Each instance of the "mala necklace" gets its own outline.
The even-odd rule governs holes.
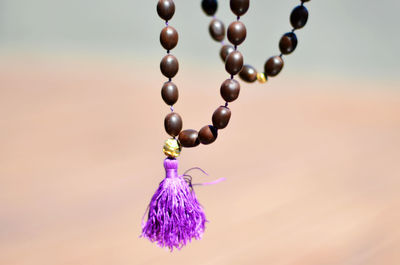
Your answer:
[[[202,207],[199,203],[192,187],[191,178],[186,173],[178,176],[178,157],[181,151],[181,147],[194,147],[200,144],[210,144],[216,140],[219,130],[224,128],[228,125],[231,115],[228,104],[239,97],[240,85],[233,77],[239,73],[243,66],[243,55],[236,49],[245,39],[245,35],[232,42],[234,49],[226,58],[225,69],[230,74],[230,78],[224,81],[221,86],[221,95],[226,104],[217,108],[212,116],[212,125],[206,125],[198,131],[192,129],[182,130],[182,117],[175,112],[173,106],[178,101],[178,89],[171,79],[177,74],[179,67],[178,60],[169,52],[178,44],[178,32],[167,23],[174,16],[175,8],[173,0],[159,0],[157,7],[158,15],[165,20],[165,26],[162,30],[160,36],[161,45],[166,49],[167,53],[161,60],[160,69],[162,73],[168,80],[163,86],[161,91],[162,97],[166,104],[171,106],[171,112],[165,117],[164,126],[167,133],[173,137],[165,142],[163,150],[167,157],[164,161],[166,176],[153,196],[148,207],[148,217],[147,222],[143,223],[142,236],[157,244],[161,247],[167,247],[172,251],[174,247],[180,249],[194,238],[200,239],[205,229],[206,218]],[[230,0],[233,13],[237,16],[237,20],[233,23],[242,25],[234,30],[239,31],[245,27],[239,18],[247,12],[250,1]]]
[[[189,171],[200,168],[191,168],[182,175],[178,175],[178,162],[177,158],[180,154],[182,147],[189,148],[202,144],[207,145],[212,143],[217,139],[218,130],[226,128],[232,114],[227,105],[238,98],[240,90],[240,83],[233,77],[240,73],[240,77],[247,82],[253,82],[257,79],[261,82],[265,82],[268,76],[276,76],[281,70],[283,66],[282,54],[288,54],[294,50],[297,44],[297,40],[293,30],[303,27],[307,21],[308,13],[302,3],[310,0],[301,0],[302,4],[292,12],[291,21],[294,28],[290,33],[285,34],[281,41],[281,55],[270,58],[265,65],[265,74],[257,72],[253,67],[243,65],[243,57],[237,48],[246,38],[246,26],[239,20],[248,10],[250,0],[230,0],[230,7],[237,19],[229,25],[227,33],[228,39],[232,45],[224,45],[221,49],[221,56],[225,63],[225,68],[230,77],[221,84],[220,93],[225,103],[217,108],[212,115],[212,125],[206,125],[198,131],[190,129],[182,130],[183,125],[181,116],[174,111],[173,105],[177,102],[179,95],[177,87],[172,81],[179,69],[178,59],[170,53],[178,43],[178,34],[175,28],[169,25],[169,21],[175,13],[175,5],[173,0],[159,0],[157,6],[157,13],[166,23],[160,34],[160,42],[167,54],[162,58],[160,65],[161,72],[169,80],[162,85],[161,94],[164,101],[170,108],[171,112],[165,117],[164,124],[165,130],[172,138],[166,140],[162,151],[167,157],[164,161],[166,176],[157,189],[148,206],[147,221],[142,223],[142,236],[157,244],[161,247],[168,247],[171,251],[175,248],[180,249],[193,239],[201,239],[205,229],[206,217],[203,209],[195,195]],[[213,39],[222,42],[225,36],[225,28],[222,22],[214,18],[210,25],[210,33]],[[203,0],[202,5],[203,9],[207,15],[213,16],[217,9],[217,0]],[[218,183],[224,179],[220,179],[203,185]],[[299,7],[301,11],[296,11]]]
[[[294,8],[290,16],[290,22],[293,28],[290,32],[284,34],[281,38],[279,43],[280,55],[270,57],[266,62],[264,66],[264,72],[258,72],[253,66],[245,64],[238,76],[245,82],[252,83],[257,80],[261,83],[266,83],[269,77],[275,77],[280,73],[284,65],[283,56],[291,53],[296,49],[298,41],[296,36],[295,31],[302,28],[306,25],[308,18],[308,11],[304,4],[305,2],[309,2],[311,0],[300,0],[301,4]],[[231,45],[224,43],[225,35],[225,27],[222,21],[215,17],[215,14],[218,8],[218,4],[217,0],[202,0],[201,6],[205,14],[213,17],[213,18],[209,25],[209,31],[211,38],[222,44],[220,51],[220,57],[225,62],[226,58],[235,48]],[[233,23],[228,27],[227,34],[227,38],[233,44],[232,40],[238,38],[238,35],[246,37],[246,29],[234,30],[234,28],[238,28],[242,25]]]

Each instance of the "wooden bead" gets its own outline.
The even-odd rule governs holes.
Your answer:
[[[242,54],[238,51],[233,51],[227,56],[225,64],[225,68],[228,73],[232,75],[234,75],[238,74],[241,70],[243,66],[243,58]]]
[[[171,19],[173,16],[175,12],[175,5],[173,1],[171,0],[159,0],[157,6],[157,12],[159,16],[163,19],[167,21]]]
[[[240,91],[240,86],[239,82],[233,79],[228,79],[224,81],[221,86],[220,91],[222,98],[227,102],[231,102],[237,99],[239,95]]]
[[[212,122],[214,127],[218,129],[224,129],[228,124],[231,116],[231,112],[230,109],[224,106],[219,106],[214,112],[212,118]]]
[[[168,26],[161,31],[160,36],[160,42],[163,47],[167,50],[171,50],[176,47],[176,46],[178,42],[178,34],[174,27]]]
[[[211,16],[213,16],[216,12],[218,8],[218,5],[217,0],[202,0],[201,6],[206,15]]]
[[[179,95],[178,89],[176,85],[172,82],[165,82],[163,86],[161,92],[162,98],[166,104],[171,106],[175,104],[177,102]]]
[[[216,41],[220,41],[224,40],[225,36],[225,27],[222,21],[221,21],[217,19],[213,19],[210,23],[209,28],[209,32],[212,38]]]
[[[302,5],[300,5],[293,9],[293,10],[290,17],[290,22],[294,29],[299,29],[305,26],[307,22],[308,18],[308,11],[306,7]]]
[[[198,136],[198,132],[195,130],[188,129],[180,132],[178,139],[180,143],[183,147],[188,147],[186,148],[194,147],[200,144],[200,142]]]
[[[256,81],[257,79],[257,72],[254,67],[253,67],[249,65],[244,65],[240,73],[239,72],[239,76],[243,81],[251,83]]]
[[[296,36],[293,32],[289,32],[289,33],[284,34],[281,38],[279,45],[279,46],[281,53],[286,55],[291,53],[296,49],[298,41]]]
[[[169,54],[165,56],[164,56],[160,64],[160,69],[163,75],[167,77],[167,78],[171,78],[175,76],[177,73],[179,69],[179,65],[178,61],[175,56]]]
[[[165,117],[164,124],[165,129],[168,134],[173,137],[178,136],[182,129],[182,119],[180,115],[174,112],[170,113]]]
[[[241,22],[239,21],[235,21],[230,24],[228,28],[227,35],[228,39],[232,44],[237,46],[241,44],[246,38],[247,33],[245,25]]]
[[[221,48],[220,52],[220,56],[223,61],[224,62],[225,62],[228,55],[235,50],[234,47],[228,44],[227,45],[223,45]]]
[[[210,125],[208,125],[203,127],[202,127],[200,131],[199,132],[199,139],[202,144],[207,145],[213,143],[217,138],[218,134],[217,130],[214,126]]]
[[[248,11],[249,7],[249,0],[231,0],[230,3],[230,7],[233,13],[237,15],[237,16],[241,16],[245,14]]]
[[[282,69],[284,65],[284,63],[283,59],[279,56],[275,56],[270,58],[269,58],[265,64],[264,69],[265,74],[268,76],[273,77],[279,74]]]

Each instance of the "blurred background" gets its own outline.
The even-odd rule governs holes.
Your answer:
[[[400,2],[392,0],[370,1],[311,1],[306,4],[310,14],[307,26],[296,33],[300,43],[295,52],[285,58],[285,67],[281,74],[264,85],[242,83],[240,98],[231,104],[232,117],[229,125],[212,145],[183,150],[180,160],[180,171],[199,165],[211,175],[192,174],[196,183],[227,177],[225,182],[214,186],[197,188],[196,192],[210,222],[202,240],[193,242],[182,250],[171,253],[141,238],[141,218],[153,193],[164,176],[162,145],[168,137],[163,128],[163,120],[169,109],[161,99],[160,92],[164,79],[159,70],[159,62],[165,52],[159,43],[159,33],[164,25],[155,10],[157,1],[121,0],[108,1],[102,0],[0,0],[0,265],[127,264],[180,264],[359,265],[400,265],[400,194],[400,98],[398,14]],[[175,80],[181,94],[175,110],[184,118],[184,128],[199,129],[210,122],[213,111],[222,103],[218,88],[227,75],[218,55],[220,46],[208,36],[209,18],[202,12],[199,1],[176,0],[176,13],[170,24],[178,30],[180,39],[173,53],[179,59],[180,70]],[[261,71],[267,57],[279,54],[278,43],[282,34],[290,30],[289,14],[300,1],[288,0],[254,1],[244,19],[248,32],[246,41],[240,48],[246,61]],[[229,0],[220,1],[217,16],[227,24],[235,19],[229,9]]]

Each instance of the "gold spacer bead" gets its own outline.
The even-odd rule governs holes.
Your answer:
[[[163,151],[165,155],[171,158],[174,158],[179,157],[181,150],[181,146],[177,139],[172,138],[166,140],[165,143],[163,147]]]
[[[257,80],[261,83],[265,83],[267,82],[267,78],[265,74],[261,72],[258,72],[257,75]]]

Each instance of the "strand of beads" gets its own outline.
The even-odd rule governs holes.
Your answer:
[[[220,91],[222,97],[225,101],[225,105],[217,108],[212,115],[212,125],[207,125],[201,128],[199,132],[192,130],[184,130],[179,135],[179,141],[183,147],[192,147],[196,146],[200,143],[207,145],[213,143],[217,138],[218,134],[218,130],[226,128],[229,122],[232,113],[228,107],[228,102],[232,102],[238,98],[240,90],[240,85],[233,77],[239,73],[243,66],[243,55],[237,50],[237,46],[244,42],[246,35],[246,29],[243,23],[239,21],[241,15],[245,14],[249,6],[249,0],[245,1],[237,0],[231,0],[230,3],[232,12],[237,16],[237,20],[231,23],[230,27],[228,29],[228,33],[231,42],[235,47],[234,51],[226,58],[225,67],[226,71],[230,74],[230,78],[224,81],[221,86]]]
[[[275,77],[280,73],[284,66],[283,55],[287,55],[293,52],[296,48],[298,43],[295,31],[304,27],[308,19],[308,11],[304,4],[305,2],[309,2],[311,0],[300,0],[301,4],[293,9],[290,18],[290,22],[293,27],[291,31],[283,35],[279,43],[280,55],[270,57],[266,62],[264,66],[264,72],[258,72],[252,65],[244,65],[239,75],[239,76],[243,81],[251,83],[257,80],[261,83],[266,83],[269,77]],[[222,46],[220,50],[220,56],[225,63],[227,56],[235,50],[234,46],[224,43],[225,31],[225,27],[222,21],[216,18],[215,14],[218,8],[218,4],[217,0],[202,0],[202,10],[209,16],[214,16],[209,26],[209,31],[212,38],[216,41],[221,42]],[[243,3],[248,0],[237,1]],[[229,38],[229,27],[228,29],[228,40]]]
[[[163,151],[167,156],[174,157],[179,156],[181,149],[179,144],[176,139],[182,129],[183,124],[181,116],[175,112],[173,106],[178,101],[179,94],[177,86],[172,82],[172,78],[176,75],[179,69],[179,64],[177,58],[170,53],[171,50],[177,46],[179,37],[176,29],[169,25],[169,21],[173,16],[175,12],[175,3],[171,0],[159,0],[157,7],[157,12],[160,17],[165,20],[165,25],[160,34],[160,43],[166,50],[166,54],[162,59],[160,65],[160,69],[163,75],[168,78],[168,81],[163,84],[161,91],[162,98],[166,104],[170,106],[171,112],[164,118],[164,126],[167,133],[174,138],[166,140]]]
[[[166,117],[164,121],[164,126],[166,131],[172,138],[167,140],[164,146],[164,153],[169,157],[174,158],[179,156],[182,147],[188,148],[197,146],[201,143],[206,145],[214,142],[217,138],[219,129],[224,129],[228,124],[232,113],[227,105],[238,98],[240,90],[240,85],[234,78],[235,75],[239,74],[243,66],[243,56],[236,48],[243,43],[246,37],[246,26],[240,21],[240,17],[246,13],[249,7],[249,0],[230,0],[231,11],[236,15],[237,19],[231,23],[228,29],[228,39],[233,45],[233,49],[231,53],[226,56],[225,67],[226,71],[230,74],[230,78],[224,81],[220,88],[220,93],[225,102],[223,106],[218,107],[214,112],[212,116],[212,125],[208,125],[204,126],[198,131],[191,129],[182,130],[182,118],[174,110],[173,106],[178,99],[178,90],[172,79],[178,72],[179,66],[177,58],[169,53],[178,44],[178,34],[174,28],[169,26],[168,22],[174,14],[175,10],[175,6],[173,0],[159,0],[157,7],[157,11],[160,17],[165,20],[166,27],[161,31],[160,38],[161,45],[167,50],[167,54],[161,61],[160,68],[163,75],[169,79],[164,84],[161,91],[162,97],[166,104],[170,105],[171,111]],[[225,34],[225,28],[222,33]]]

